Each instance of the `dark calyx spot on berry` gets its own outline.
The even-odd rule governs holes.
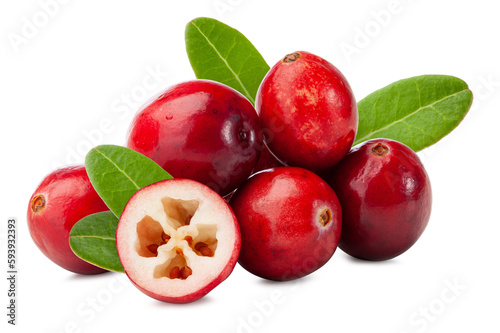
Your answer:
[[[238,134],[239,136],[240,141],[246,141],[248,136],[247,132],[245,130],[241,129]]]
[[[332,213],[330,209],[327,208],[323,210],[319,216],[319,223],[324,227],[326,227],[332,220]]]
[[[384,156],[389,152],[389,148],[385,145],[381,143],[377,143],[372,149],[372,154],[376,156],[380,156],[380,157]]]
[[[295,61],[301,57],[301,54],[298,52],[293,52],[295,53],[291,53],[285,56],[282,61],[285,63],[290,63]]]
[[[45,208],[46,202],[45,198],[41,193],[33,198],[31,205],[31,210],[32,208],[33,213],[38,213],[42,212]]]

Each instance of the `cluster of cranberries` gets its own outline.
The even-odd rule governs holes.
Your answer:
[[[318,56],[302,51],[287,55],[270,70],[259,87],[255,107],[237,91],[217,82],[205,80],[188,81],[169,88],[138,112],[129,131],[127,146],[151,158],[175,178],[153,184],[138,191],[128,203],[120,219],[116,236],[118,253],[126,273],[137,287],[152,297],[168,302],[189,302],[202,297],[228,276],[237,262],[248,271],[263,278],[282,281],[303,277],[323,266],[332,256],[338,246],[349,255],[366,260],[385,260],[393,258],[408,250],[418,239],[428,223],[431,207],[431,189],[428,176],[416,153],[403,144],[389,139],[374,139],[352,147],[359,121],[356,102],[348,82],[336,67]],[[76,257],[69,248],[68,237],[72,226],[84,216],[107,209],[92,187],[83,166],[56,170],[44,180],[31,198],[28,210],[28,222],[33,239],[45,255],[64,268],[79,273],[90,274],[102,271]]]

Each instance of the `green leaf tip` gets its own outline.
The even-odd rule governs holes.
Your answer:
[[[399,141],[407,145],[415,151],[419,151],[434,144],[452,131],[462,121],[472,105],[473,96],[465,81],[455,77],[444,75],[423,75],[397,81],[372,93],[358,103],[359,123],[357,134],[354,145],[376,138],[386,138]]]
[[[76,223],[71,230],[69,240],[70,246],[73,252],[81,259],[104,269],[117,272],[124,272],[117,252],[115,236],[119,219],[110,211],[103,212],[89,215],[83,218]]]
[[[262,56],[248,39],[237,30],[215,19],[204,17],[192,19],[186,26],[185,33],[186,51],[193,70],[198,79],[206,79],[216,81],[228,85],[241,93],[254,105],[259,84],[270,69]]]
[[[85,164],[89,178],[95,190],[114,214],[119,217],[132,195],[140,189],[156,182],[172,178],[172,176],[156,163],[148,157],[133,150],[125,147],[113,145],[101,145],[90,150],[85,159]]]

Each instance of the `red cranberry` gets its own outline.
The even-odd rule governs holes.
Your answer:
[[[418,239],[426,227],[430,217],[432,198],[430,181],[422,163],[415,152],[403,144],[396,141],[385,139],[374,139],[361,144],[353,148],[349,154],[337,165],[328,172],[325,177],[337,194],[342,207],[343,215],[343,228],[339,247],[344,251],[354,257],[369,260],[384,260],[394,258],[409,249]]]
[[[325,169],[339,162],[348,152],[351,147],[357,131],[358,117],[356,100],[346,79],[338,69],[322,58],[307,52],[299,51],[288,55],[272,67],[262,82],[257,93],[256,107],[264,130],[266,143],[271,151],[282,161],[288,165],[298,166],[315,171]]]
[[[83,274],[94,274],[106,271],[85,261],[75,255],[70,247],[69,240],[70,231],[74,224],[87,215],[109,210],[91,185],[84,166],[75,166],[58,169],[46,176],[30,198],[27,214],[28,226],[32,239],[45,256],[61,267],[73,272]]]
[[[228,194],[247,179],[258,160],[262,145],[259,135],[260,129],[259,119],[251,103],[242,95],[232,88],[217,82],[205,80],[193,80],[173,86],[145,106],[136,116],[131,126],[127,146],[149,157],[161,166],[175,178],[184,178],[196,180],[210,187],[222,195]]]
[[[260,277],[273,280],[289,280],[302,277],[313,272],[325,264],[331,257],[335,251],[339,240],[341,228],[341,210],[337,197],[331,187],[317,175],[308,170],[295,167],[278,167],[255,174],[241,187],[237,189],[230,202],[240,225],[242,243],[239,263],[248,271]]]

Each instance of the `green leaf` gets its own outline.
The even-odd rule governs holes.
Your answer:
[[[117,253],[115,235],[118,222],[118,218],[110,211],[103,212],[89,215],[78,221],[71,230],[69,239],[70,245],[74,253],[82,259],[99,267],[109,270],[119,272],[124,272],[123,268],[120,261]]]
[[[473,96],[466,83],[458,78],[444,75],[424,75],[401,80],[387,86],[369,95],[358,103],[359,125],[354,145],[375,138],[388,138],[402,142],[414,150],[418,151],[435,143],[452,131],[463,119],[472,105]]]
[[[197,78],[213,80],[228,85],[243,94],[254,105],[258,88],[262,80],[270,68],[261,55],[248,39],[237,30],[214,19],[201,17],[193,20],[186,25],[185,35],[186,49],[192,67]]]
[[[90,180],[96,191],[113,213],[119,218],[127,202],[137,190],[156,182],[172,178],[173,177],[152,160],[145,156],[128,148],[114,145],[103,145],[93,148],[87,155],[85,161],[86,170]]]

